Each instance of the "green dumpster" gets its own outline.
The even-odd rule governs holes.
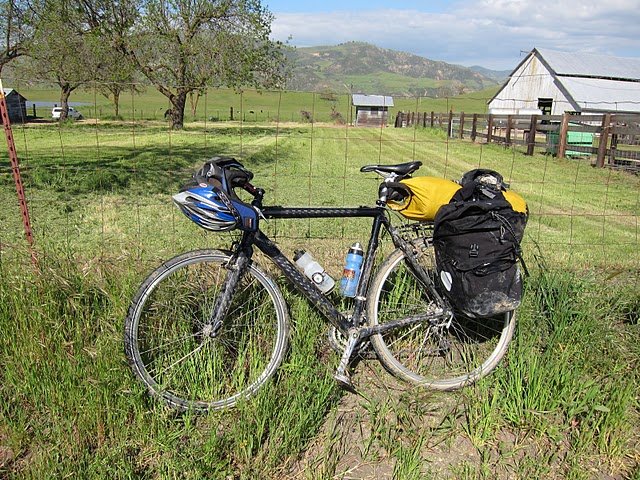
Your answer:
[[[567,135],[567,147],[566,145],[565,155],[570,156],[588,156],[592,154],[590,153],[579,151],[571,150],[570,146],[577,146],[591,148],[593,147],[593,132],[581,132],[568,130]],[[559,139],[559,131],[551,131],[546,133],[547,153],[552,154],[557,154]],[[570,122],[569,126],[578,126],[578,124],[571,124]]]

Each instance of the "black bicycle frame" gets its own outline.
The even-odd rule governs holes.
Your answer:
[[[436,291],[433,283],[419,265],[410,245],[395,233],[383,207],[354,207],[350,208],[316,207],[264,207],[261,211],[266,219],[348,218],[372,218],[372,227],[366,255],[363,260],[362,270],[356,291],[353,313],[348,320],[320,291],[278,248],[260,229],[254,232],[245,232],[233,255],[251,259],[253,252],[253,245],[267,255],[282,272],[307,299],[311,301],[338,330],[346,336],[352,334],[356,336],[357,340],[392,329],[425,321],[424,314],[411,315],[375,326],[367,326],[365,321],[366,295],[379,241],[380,233],[383,227],[389,232],[395,246],[402,249],[410,266],[423,283],[440,301],[441,306],[447,305]],[[445,309],[441,309],[440,313],[433,313],[428,316],[435,320],[447,315]],[[243,262],[238,258],[230,262],[232,270],[236,270]],[[229,285],[229,291],[233,290],[233,285]]]
[[[383,226],[390,232],[390,222],[383,207],[355,207],[351,208],[315,207],[265,207],[261,210],[266,219],[296,219],[319,218],[372,218],[372,228],[367,250],[363,260],[362,271],[356,292],[354,309],[351,321],[346,318],[335,307],[318,289],[278,248],[262,231],[258,230],[254,235],[253,243],[279,267],[283,273],[327,318],[336,328],[346,335],[350,328],[362,323],[366,301],[366,293],[371,270],[373,266],[375,254],[379,244],[380,231]]]

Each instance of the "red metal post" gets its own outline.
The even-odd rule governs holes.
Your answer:
[[[14,180],[16,188],[22,216],[24,228],[30,251],[32,262],[37,271],[38,265],[37,258],[34,246],[33,235],[31,227],[26,198],[21,178],[19,165],[7,107],[2,81],[0,79],[0,115],[5,132]]]

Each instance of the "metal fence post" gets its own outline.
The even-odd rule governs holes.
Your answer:
[[[33,234],[30,222],[29,213],[21,177],[19,164],[13,136],[3,86],[0,78],[0,114],[4,128],[6,137],[13,175],[21,211],[25,233],[29,247],[32,263],[37,272],[38,270],[38,264],[36,252],[34,246]]]

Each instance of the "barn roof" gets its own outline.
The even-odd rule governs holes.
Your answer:
[[[566,91],[583,110],[622,111],[638,111],[640,108],[640,82],[634,82],[596,78],[585,78],[563,77],[558,79],[564,87]]]
[[[356,106],[387,107],[394,106],[393,97],[389,96],[373,95],[353,94],[353,105]]]
[[[623,80],[640,81],[640,59],[636,58],[624,58],[593,54],[577,53],[571,53],[545,49],[534,49],[553,71],[559,76],[594,77],[606,79],[614,79]]]

